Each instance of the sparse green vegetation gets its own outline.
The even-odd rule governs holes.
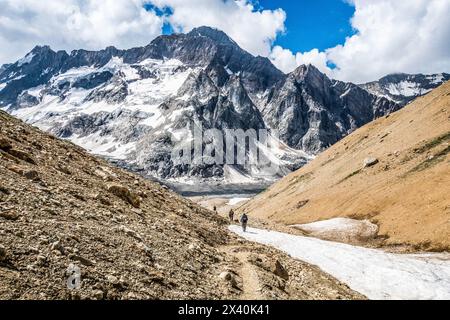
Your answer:
[[[358,141],[354,143],[354,144],[350,146],[350,148],[354,148],[355,146],[359,146],[361,142],[362,143],[365,140],[369,138],[369,136],[370,135],[366,134],[364,135],[358,139]]]
[[[337,183],[338,184],[339,184],[349,179],[354,176],[359,175],[357,174],[361,173],[362,169],[359,169],[351,173]]]
[[[289,186],[296,184],[299,182],[305,181],[310,179],[311,177],[312,179],[313,173],[311,172],[304,174],[300,176],[292,178],[290,181]]]
[[[271,199],[275,197],[280,193],[278,192],[274,193],[273,193],[268,196],[269,199]]]
[[[443,161],[446,155],[450,153],[450,146],[447,146],[446,148],[436,154],[432,157],[429,158],[418,165],[408,172],[408,173],[415,172],[419,172],[431,167],[438,163]]]
[[[296,208],[299,209],[303,207],[308,204],[310,200],[308,199],[306,200],[300,201],[296,204]]]
[[[336,160],[337,157],[332,157],[328,159],[321,164],[321,167],[325,166],[335,160]]]
[[[446,133],[427,142],[427,143],[420,147],[415,149],[414,150],[415,153],[421,154],[432,149],[437,146],[444,142],[450,141],[450,132],[448,132]]]
[[[419,147],[413,148],[413,152],[409,153],[406,155],[404,157],[401,161],[401,163],[405,163],[415,159],[418,154],[422,154],[433,149],[441,144],[446,142],[450,142],[450,132],[448,132],[444,134],[433,139],[428,141],[424,144]],[[426,162],[433,162],[430,160],[428,160],[418,166],[414,169],[411,171],[417,171],[416,168],[426,164]]]

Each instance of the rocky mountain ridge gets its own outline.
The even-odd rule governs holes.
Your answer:
[[[412,101],[416,98],[429,92],[450,79],[450,74],[446,73],[434,74],[427,75],[421,74],[412,74],[399,73],[388,75],[376,81],[360,85],[361,87],[374,94],[380,96],[385,97],[396,102],[401,105],[404,105]]]
[[[47,46],[38,46],[16,63],[4,66],[0,76],[0,107],[10,113],[55,135],[72,141],[95,154],[103,156],[144,175],[175,183],[198,181],[220,182],[225,184],[270,182],[304,165],[317,154],[366,123],[397,110],[403,106],[388,98],[373,94],[359,86],[330,79],[312,66],[302,66],[288,75],[283,74],[266,58],[252,56],[241,48],[222,31],[207,27],[199,27],[186,34],[160,36],[144,47],[121,50],[111,47],[98,51],[75,50],[70,53],[52,50]],[[223,133],[228,129],[256,130],[267,129],[270,137],[265,156],[280,169],[275,173],[269,171],[259,163],[242,166],[235,164],[176,164],[171,157],[175,144],[187,144],[193,153],[192,128],[200,123],[203,130],[218,129]],[[216,141],[202,141],[203,150],[217,146]]]

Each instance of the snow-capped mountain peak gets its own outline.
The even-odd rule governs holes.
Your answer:
[[[274,179],[302,166],[315,155],[362,125],[378,117],[399,109],[401,105],[393,101],[390,95],[408,93],[402,81],[421,81],[428,86],[436,86],[449,75],[412,78],[406,75],[391,76],[369,86],[359,86],[330,79],[312,65],[301,66],[287,76],[277,69],[267,58],[255,57],[242,49],[222,31],[207,27],[199,27],[186,34],[176,34],[158,37],[147,46],[123,50],[111,47],[98,51],[76,50],[69,54],[63,51],[54,52],[49,46],[38,46],[16,63],[0,68],[0,107],[22,119],[56,135],[70,140],[121,165],[150,176],[171,181],[184,181],[196,179],[234,183],[241,181],[254,183]],[[215,129],[224,134],[230,129],[268,131],[273,148],[268,149],[258,141],[258,148],[279,170],[261,178],[260,174],[269,172],[260,166],[223,163],[177,165],[171,157],[174,146],[182,140],[194,152],[192,132],[185,133],[198,125],[205,131]],[[215,140],[207,139],[201,143],[204,150],[219,146]],[[384,99],[375,88],[383,88]]]

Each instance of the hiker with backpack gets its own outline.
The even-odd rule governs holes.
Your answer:
[[[243,232],[246,232],[247,225],[248,221],[248,217],[246,213],[245,213],[241,216],[240,221],[242,226]]]
[[[229,212],[229,215],[230,223],[233,223],[234,219],[234,212],[232,208]]]

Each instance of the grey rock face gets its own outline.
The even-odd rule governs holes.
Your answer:
[[[24,58],[15,63],[8,66],[0,73],[0,83],[7,84],[0,92],[0,105],[5,106],[10,105],[14,106],[19,95],[25,90],[47,83],[55,72],[59,71],[68,56],[66,52],[61,51],[55,52],[47,46],[37,46]]]
[[[333,144],[359,127],[379,117],[400,109],[399,105],[387,99],[376,96],[352,84],[329,79],[312,65],[304,65],[295,70],[284,80],[280,82],[269,92],[262,111],[265,121],[273,128],[278,129],[283,140],[291,147],[316,154]]]
[[[90,74],[85,77],[79,78],[74,81],[72,85],[75,88],[92,89],[96,87],[109,81],[113,76],[113,74],[109,71],[102,71],[104,72]]]
[[[193,123],[201,123],[204,131],[210,129],[218,129],[225,135],[224,130],[229,129],[261,129],[266,126],[258,110],[249,97],[240,79],[234,76],[221,88],[216,85],[204,70],[189,76],[177,93],[178,96],[189,97],[188,101],[181,101],[176,99],[170,100],[160,106],[162,113],[172,114],[178,110],[186,110],[170,123],[173,130],[180,130],[188,127]],[[154,135],[149,135],[143,138],[136,149],[135,158],[138,166],[149,172],[155,172],[157,177],[168,178],[181,178],[185,176],[193,176],[204,178],[223,177],[224,173],[223,165],[213,164],[206,164],[178,165],[174,164],[171,158],[171,153],[176,142],[167,132]],[[204,142],[201,148],[213,147],[212,143]]]
[[[39,104],[40,100],[36,97],[31,95],[26,91],[24,91],[18,96],[17,101],[17,106],[21,108],[31,107]]]
[[[3,64],[5,65],[1,65],[0,68],[0,74],[10,66],[12,64]]]
[[[124,101],[128,94],[128,85],[126,81],[119,77],[114,78],[104,86],[102,86],[94,90],[86,97],[85,101],[89,101],[98,102],[105,101],[110,104],[116,104],[120,103]]]
[[[118,143],[122,143],[124,144],[137,141],[144,136],[150,129],[146,126],[140,125],[139,122],[146,117],[146,114],[141,112],[134,112],[127,110],[118,109],[111,113],[107,112],[100,112],[92,114],[81,114],[72,118],[66,123],[62,125],[55,126],[52,131],[55,135],[63,138],[67,138],[74,135],[79,137],[88,136],[97,133],[99,137],[112,138]]]

